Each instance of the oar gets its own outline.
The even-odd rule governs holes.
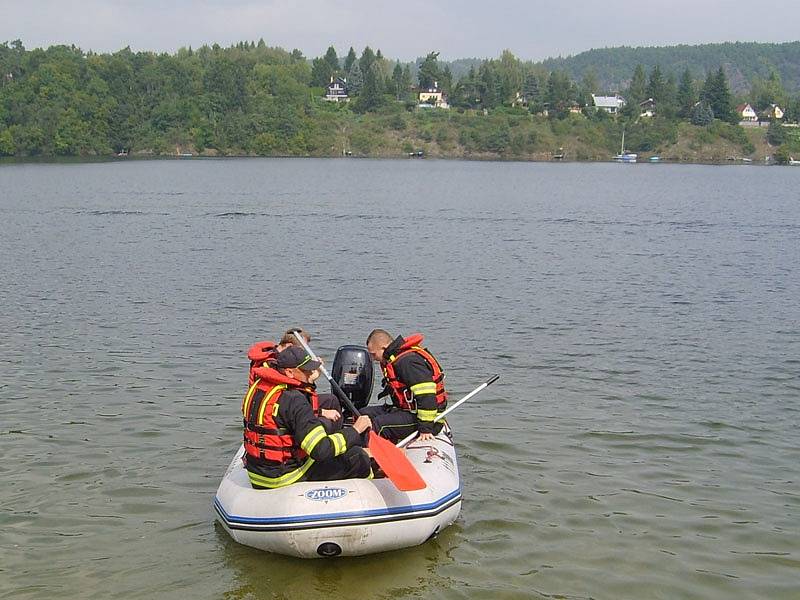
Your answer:
[[[426,484],[402,449],[396,446],[390,441],[379,436],[370,428],[369,435],[369,449],[376,462],[387,476],[400,491],[411,491],[424,489]],[[357,419],[360,415],[359,412],[337,383],[328,372],[322,363],[320,369],[329,382],[333,391]],[[292,332],[294,336],[312,359],[321,363],[313,351],[308,345],[303,337],[296,332]]]
[[[495,374],[461,399],[453,404],[434,418],[434,422],[438,422],[446,417],[446,415],[496,381],[500,376],[499,374]],[[398,442],[397,447],[404,447],[418,435],[418,432],[415,432]]]

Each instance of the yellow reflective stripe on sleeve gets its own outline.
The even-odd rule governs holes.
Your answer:
[[[417,417],[419,421],[432,422],[436,417],[439,411],[435,410],[429,410],[417,409]]]
[[[346,440],[342,433],[336,433],[329,436],[330,439],[334,447],[334,456],[338,456],[344,453],[347,449]]]
[[[420,383],[410,386],[411,392],[416,396],[430,394],[436,394],[436,383],[431,381],[429,382],[424,382]]]
[[[318,425],[311,430],[305,437],[301,443],[301,447],[306,453],[311,454],[313,450],[319,442],[327,436],[323,426],[322,425]]]
[[[274,488],[286,486],[295,483],[301,479],[315,462],[312,458],[308,458],[306,462],[299,468],[276,478],[271,478],[248,471],[248,476],[251,483],[255,485],[267,488]]]

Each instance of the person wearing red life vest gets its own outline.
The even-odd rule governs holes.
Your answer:
[[[445,409],[447,404],[447,394],[444,387],[444,374],[437,360],[422,344],[423,338],[422,334],[412,334],[405,338],[401,336],[394,338],[384,329],[374,329],[367,339],[367,348],[373,360],[380,363],[384,377],[384,390],[381,395],[390,395],[393,405],[367,407],[361,411],[371,417],[374,431],[395,442],[417,430],[420,441],[430,441],[441,430],[443,422],[433,422],[437,415]]]
[[[252,386],[256,378],[255,370],[262,367],[267,367],[273,364],[278,353],[291,346],[300,347],[294,335],[295,331],[304,337],[307,343],[311,341],[311,336],[301,328],[293,328],[286,331],[278,343],[270,341],[262,341],[254,343],[248,350],[247,356],[250,362],[248,386]],[[314,413],[321,418],[328,434],[341,429],[343,424],[341,403],[334,394],[319,394],[318,399],[318,408]]]
[[[252,385],[255,378],[253,374],[253,369],[265,366],[269,366],[269,363],[274,360],[277,353],[290,346],[299,346],[293,334],[296,332],[303,336],[307,343],[311,341],[311,337],[307,332],[300,328],[293,328],[287,330],[283,335],[278,343],[266,340],[254,343],[248,350],[247,355],[250,362],[249,385]]]
[[[245,464],[252,487],[259,489],[272,489],[303,481],[323,481],[353,478],[366,478],[371,476],[370,460],[362,447],[362,435],[371,425],[369,417],[361,415],[352,426],[333,433],[328,433],[323,422],[315,413],[318,408],[318,398],[314,382],[319,376],[320,363],[314,361],[302,349],[292,346],[276,354],[274,361],[270,366],[255,368],[255,379],[243,401]]]

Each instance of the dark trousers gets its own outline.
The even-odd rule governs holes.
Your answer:
[[[326,481],[356,478],[366,478],[370,476],[371,472],[370,459],[361,447],[351,447],[342,455],[323,462],[315,462],[306,474],[306,480],[311,481]]]
[[[361,413],[369,416],[372,422],[373,430],[381,436],[390,440],[396,442],[417,431],[417,423],[416,416],[412,413],[392,406],[384,405],[378,406],[368,406],[361,410]],[[433,429],[434,433],[438,433],[442,427],[442,423],[436,423]]]

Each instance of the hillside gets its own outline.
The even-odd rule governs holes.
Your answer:
[[[658,64],[664,74],[672,74],[678,77],[687,67],[695,78],[701,79],[710,71],[716,70],[720,65],[724,66],[734,93],[746,92],[755,77],[767,78],[774,69],[780,74],[784,86],[791,94],[800,90],[800,41],[779,44],[742,42],[698,45],[684,45],[661,47],[621,47],[590,50],[570,57],[547,59],[540,64],[549,71],[556,69],[563,70],[575,80],[580,80],[589,69],[593,69],[601,85],[608,91],[618,91],[626,87],[636,66],[641,63],[647,72]]]

